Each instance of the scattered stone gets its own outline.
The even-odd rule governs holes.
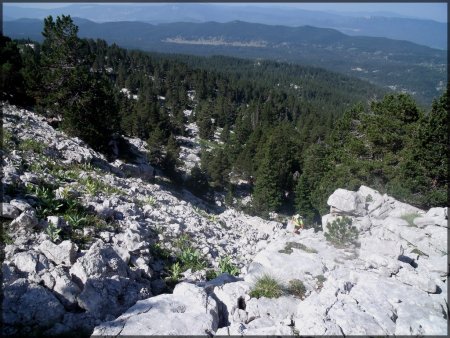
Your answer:
[[[0,215],[4,218],[10,219],[14,219],[18,217],[20,214],[20,210],[14,206],[8,203],[1,203],[2,214]]]
[[[50,241],[46,240],[39,245],[38,249],[50,260],[57,264],[62,264],[70,266],[75,262],[78,248],[74,243],[69,240],[66,240],[57,245]]]

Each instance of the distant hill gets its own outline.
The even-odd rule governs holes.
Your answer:
[[[373,13],[342,13],[306,10],[293,8],[271,7],[261,7],[254,5],[244,6],[200,4],[185,4],[181,3],[167,4],[158,4],[131,5],[89,4],[75,4],[60,8],[52,9],[24,8],[8,4],[4,4],[4,13],[9,19],[30,18],[42,19],[49,15],[69,14],[74,17],[86,18],[95,22],[130,21],[138,21],[156,24],[161,23],[186,22],[202,23],[212,21],[224,23],[236,20],[263,24],[293,26],[297,27],[307,25],[318,27],[335,29],[349,35],[384,37],[394,39],[405,40],[435,48],[447,49],[447,24],[441,22],[404,17],[396,17],[394,13],[377,12]]]
[[[75,19],[81,37],[99,38],[124,47],[158,52],[203,55],[224,55],[237,57],[270,59],[286,62],[291,62],[319,67],[358,77],[384,87],[411,93],[422,103],[429,104],[434,97],[439,96],[447,80],[447,56],[445,51],[434,49],[409,42],[382,38],[348,36],[336,30],[307,26],[297,27],[275,26],[237,21],[226,23],[209,22],[205,23],[175,23],[154,25],[141,22],[117,22],[97,23],[84,19]],[[42,20],[22,19],[14,21],[4,22],[4,33],[14,38],[27,38],[41,40]]]

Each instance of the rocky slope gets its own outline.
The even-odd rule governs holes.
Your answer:
[[[136,156],[132,164],[117,160],[109,163],[105,157],[89,148],[81,140],[68,138],[65,134],[52,128],[39,115],[8,105],[3,105],[3,123],[5,134],[2,183],[4,190],[2,204],[3,242],[7,243],[4,249],[3,276],[5,298],[3,302],[5,333],[25,333],[36,330],[52,333],[84,329],[89,332],[103,320],[115,318],[137,301],[165,291],[164,268],[167,264],[160,256],[169,251],[177,251],[180,237],[205,258],[210,267],[216,267],[225,256],[243,272],[256,253],[280,233],[283,224],[248,216],[233,210],[219,212],[187,191],[177,191],[169,188],[162,177],[155,177],[162,184],[154,184],[153,169],[147,162],[145,143],[137,139],[129,139]],[[81,227],[76,215],[62,215],[54,206],[69,198],[89,213],[90,223]],[[195,281],[205,278],[205,268],[194,273],[186,272],[181,280]],[[62,238],[52,241],[52,226],[61,229]]]
[[[447,244],[448,224],[446,208],[434,208],[427,211],[420,210],[363,186],[356,193],[339,189],[329,198],[330,214],[323,216],[324,231],[329,232],[332,221],[344,217],[351,219],[359,234],[355,243],[344,246],[334,245],[326,239],[323,231],[302,230],[296,235],[292,221],[286,225],[249,216],[231,209],[220,210],[185,191],[171,189],[147,162],[144,141],[129,139],[134,155],[133,161],[108,160],[79,140],[70,138],[49,126],[39,115],[5,104],[3,108],[4,143],[2,184],[3,188],[2,213],[4,256],[2,267],[3,279],[3,334],[21,334],[42,333],[46,335],[77,331],[95,335],[184,334],[256,335],[289,334],[313,335],[390,334],[446,335],[448,314],[447,291]],[[217,267],[225,256],[240,269],[240,275],[235,277],[225,274],[207,282],[204,267],[195,272],[187,271],[170,294],[166,285],[167,263],[164,252],[178,252],[181,239],[204,256],[210,267]],[[252,290],[263,275],[277,279],[281,291],[276,298],[258,297]],[[83,211],[83,221],[73,210]]]
[[[433,208],[426,212],[417,209],[363,186],[356,193],[339,189],[328,199],[331,211],[324,219],[347,217],[353,220],[353,225],[360,230],[357,244],[342,248],[336,248],[328,242],[321,231],[303,230],[298,235],[288,232],[274,240],[254,258],[243,281],[222,277],[202,285],[179,284],[171,296],[159,296],[140,301],[117,319],[96,327],[93,335],[137,335],[142,330],[151,334],[182,334],[194,319],[193,334],[211,333],[223,335],[446,335],[448,321],[447,208]],[[290,285],[294,280],[302,281],[305,289],[293,294],[288,292],[278,298],[252,297],[251,291],[255,284],[264,275],[272,276],[282,285]],[[160,326],[156,312],[170,318],[167,325]]]

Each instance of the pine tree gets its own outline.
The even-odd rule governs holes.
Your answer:
[[[253,193],[253,202],[252,204],[255,211],[259,213],[266,213],[270,211],[276,211],[281,206],[282,198],[278,182],[279,181],[277,176],[273,169],[272,163],[270,156],[266,156],[263,160],[257,172],[255,185]]]
[[[297,184],[295,193],[296,195],[296,209],[297,213],[301,215],[308,224],[312,224],[316,220],[317,212],[313,206],[310,199],[311,197],[311,188],[309,183],[305,175],[301,175]]]
[[[173,134],[171,134],[168,140],[168,142],[165,148],[166,152],[163,163],[163,168],[168,176],[177,181],[178,177],[176,169],[180,162],[179,158],[180,154],[180,148]]]
[[[205,172],[200,169],[196,164],[191,170],[190,175],[186,183],[186,187],[195,195],[199,197],[203,197],[207,194],[209,190],[209,186],[207,176]]]
[[[86,49],[86,45],[77,37],[78,28],[69,16],[57,17],[56,23],[51,16],[45,19],[43,34],[45,38],[42,47],[43,86],[48,95],[43,101],[46,111],[51,115],[62,115],[63,119],[62,127],[69,135],[80,137],[95,149],[104,151],[108,151],[108,143],[113,133],[119,131],[118,109],[114,101],[114,97],[110,83],[100,74],[91,74],[89,68],[89,61],[91,57]]]
[[[17,44],[7,37],[0,35],[0,99],[2,100],[6,99],[12,102],[19,102],[24,99],[25,91],[24,79],[21,73],[22,65],[22,61]]]

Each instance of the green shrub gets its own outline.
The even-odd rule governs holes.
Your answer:
[[[357,240],[358,236],[358,231],[356,227],[352,226],[352,219],[347,217],[343,217],[335,220],[331,223],[327,223],[327,228],[328,232],[325,233],[326,239],[334,245],[338,247],[342,247],[347,246],[353,243]]]
[[[267,275],[265,275],[257,280],[253,288],[250,293],[251,298],[252,297],[258,298],[262,297],[273,298],[277,298],[283,295],[283,289],[280,283],[275,279]]]
[[[219,275],[218,271],[214,269],[208,269],[207,268],[205,277],[207,281],[214,279]]]
[[[297,279],[294,279],[289,281],[288,290],[287,288],[288,293],[293,295],[301,299],[303,299],[305,298],[306,288],[302,281]]]
[[[157,201],[155,197],[151,196],[149,196],[145,198],[144,203],[150,206],[154,206],[155,205]]]

